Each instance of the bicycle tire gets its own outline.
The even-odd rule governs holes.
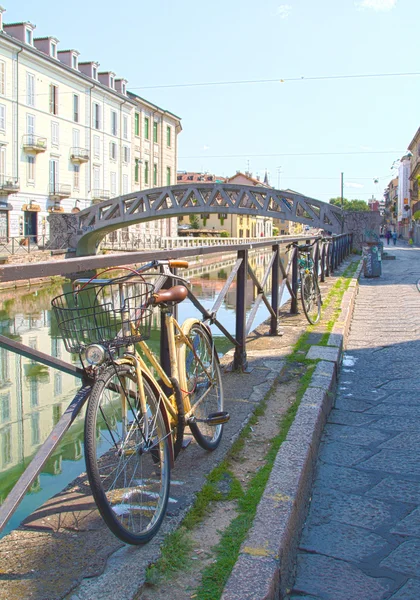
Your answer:
[[[197,319],[192,318],[186,320],[181,327],[185,336],[190,340],[193,350],[185,343],[181,345],[178,351],[178,358],[180,385],[186,405],[184,412],[188,411],[190,404],[193,418],[188,421],[191,432],[199,445],[205,450],[212,451],[216,449],[220,442],[223,431],[223,424],[214,426],[203,422],[210,414],[223,411],[223,388],[219,363],[216,351],[210,334],[204,325]],[[210,375],[212,382],[208,376],[206,370]],[[194,422],[194,418],[200,420]]]
[[[110,365],[101,374],[93,385],[85,417],[85,455],[87,472],[93,496],[101,516],[111,531],[126,544],[139,545],[147,543],[159,530],[167,508],[170,484],[170,457],[168,437],[161,406],[147,381],[143,380],[147,409],[147,424],[149,428],[149,435],[146,440],[145,419],[137,412],[140,404],[136,371],[128,365]],[[121,393],[122,387],[127,409],[127,420],[123,423]],[[123,442],[123,428],[127,434]]]
[[[305,273],[301,282],[301,299],[304,313],[307,319],[310,324],[315,324],[320,320],[321,310],[321,295],[318,283],[313,273]]]

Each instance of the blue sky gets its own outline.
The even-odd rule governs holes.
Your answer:
[[[125,1],[120,5],[109,0],[89,0],[83,6],[49,0],[3,0],[5,22],[30,21],[37,25],[36,36],[52,35],[60,39],[60,49],[75,48],[81,53],[80,60],[98,60],[103,70],[112,70],[129,80],[129,89],[182,117],[183,130],[179,137],[179,170],[209,171],[226,176],[248,169],[263,176],[268,169],[271,185],[289,187],[325,201],[340,194],[340,173],[344,172],[344,195],[349,198],[380,197],[392,175],[391,165],[406,149],[420,124],[418,104],[420,76],[324,79],[309,80],[311,77],[420,72],[418,61],[420,9],[420,0],[292,0],[262,1],[214,0],[207,3],[188,0]],[[172,87],[180,84],[253,80],[277,80],[267,83]]]

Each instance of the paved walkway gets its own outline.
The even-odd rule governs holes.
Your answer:
[[[299,547],[296,580],[290,598],[294,600],[382,600],[420,600],[420,296],[415,284],[420,277],[420,249],[400,244],[384,248],[397,259],[383,262],[383,276],[378,279],[361,279],[348,343],[339,380],[336,403],[324,432],[310,510]]]

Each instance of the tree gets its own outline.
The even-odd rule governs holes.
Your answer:
[[[200,227],[199,218],[195,215],[193,214],[189,216],[189,219],[191,226],[192,229],[199,229]]]
[[[362,200],[356,200],[358,199],[349,200],[343,197],[343,209],[347,211],[370,211],[369,207],[366,201]],[[336,206],[341,207],[341,197],[337,197],[329,199],[329,203]]]

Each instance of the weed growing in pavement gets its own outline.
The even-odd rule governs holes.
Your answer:
[[[179,568],[185,569],[185,559],[172,561],[171,554],[179,553],[180,546],[188,553],[191,549],[190,531],[201,522],[210,509],[212,502],[224,500],[237,500],[237,515],[223,532],[219,542],[213,550],[215,554],[215,561],[204,569],[200,586],[195,591],[195,596],[201,600],[219,600],[224,587],[238,557],[240,548],[252,524],[260,500],[264,491],[279,449],[285,439],[295,417],[302,398],[310,382],[318,360],[311,360],[304,358],[311,345],[309,341],[309,333],[319,326],[308,327],[295,344],[290,355],[286,359],[286,368],[290,368],[292,364],[297,365],[300,379],[295,400],[280,420],[278,434],[268,441],[269,447],[262,461],[262,465],[248,483],[245,490],[229,468],[231,461],[240,461],[245,444],[252,434],[252,427],[265,412],[268,400],[278,382],[281,375],[259,405],[255,409],[248,422],[228,452],[225,458],[207,477],[206,483],[197,496],[193,506],[186,516],[180,529],[169,535],[162,549],[162,557],[147,570],[147,582],[151,584],[157,583],[162,577],[166,577]],[[350,283],[358,263],[350,264],[325,298],[324,307],[334,302],[334,307],[338,307],[343,295]],[[339,314],[339,310],[335,310],[318,345],[327,345],[330,331]],[[224,478],[230,478],[230,487],[227,494],[221,493],[217,484]]]

